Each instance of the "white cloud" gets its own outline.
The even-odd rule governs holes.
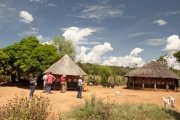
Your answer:
[[[128,37],[134,37],[141,36],[149,34],[152,34],[152,32],[139,32],[137,33],[133,33],[128,35]]]
[[[30,0],[30,2],[39,2],[43,0],[41,0]]]
[[[166,40],[165,38],[160,38],[156,39],[149,39],[145,41],[145,44],[152,46],[156,46],[163,45],[165,44]]]
[[[43,43],[51,43],[51,38],[47,37],[44,37],[44,36],[40,34],[36,36],[39,41]]]
[[[170,55],[165,56],[166,61],[167,59],[168,66],[173,68],[174,69],[180,70],[180,63],[178,63],[176,59],[173,55],[173,53],[168,54]]]
[[[104,64],[109,65],[115,66],[119,66],[128,67],[126,66],[131,67],[140,67],[144,65],[145,63],[145,61],[138,55],[144,50],[140,48],[134,48],[130,53],[129,55],[116,57],[111,56],[110,58],[105,60],[104,63]]]
[[[101,43],[99,42],[93,42],[81,41],[83,42],[78,42],[79,44],[84,45],[97,45]]]
[[[121,16],[123,15],[123,11],[118,7],[114,6],[113,7],[105,4],[101,5],[96,4],[96,5],[89,6],[85,6],[85,9],[81,11],[80,15],[77,17],[88,19],[97,19],[101,20],[99,19],[104,19],[110,17],[114,17]]]
[[[171,15],[175,15],[180,14],[180,11],[170,11],[172,12],[168,12],[164,15],[166,16]]]
[[[70,28],[66,28],[62,29],[64,30],[63,37],[64,35],[65,39],[71,40],[76,43],[80,41],[85,40],[87,37],[88,36],[92,34],[92,33],[96,31],[95,29],[89,28],[84,28],[72,27],[68,27]]]
[[[140,48],[135,48],[131,51],[130,56],[138,56],[139,54],[140,53],[144,50]]]
[[[52,7],[56,7],[58,6],[52,3],[48,3],[47,6]]]
[[[18,36],[23,36],[36,35],[38,34],[39,29],[34,27],[30,27],[28,30],[21,33],[18,33]]]
[[[153,21],[153,23],[158,24],[160,26],[166,25],[168,23],[164,20],[160,19],[159,20]]]
[[[30,23],[34,20],[33,17],[29,12],[25,11],[20,11],[19,14],[20,19],[21,17],[20,21],[27,23]]]
[[[16,13],[16,11],[17,9],[7,4],[1,3],[0,4],[0,15],[1,25],[3,20],[3,22],[7,22],[7,20],[11,20],[15,18],[14,17]]]
[[[176,35],[172,35],[168,37],[166,41],[166,45],[164,49],[162,50],[166,50],[168,53],[166,54],[169,54],[164,57],[167,61],[168,65],[168,66],[173,68],[174,69],[180,70],[180,63],[178,63],[176,59],[173,55],[176,51],[180,50],[180,40],[178,36]]]
[[[164,50],[169,51],[176,51],[180,50],[180,41],[179,36],[175,35],[172,35],[167,38],[167,43],[164,49]]]
[[[106,42],[103,44],[94,46],[92,49],[87,48],[87,47],[82,46],[80,47],[80,51],[78,55],[76,57],[76,61],[81,61],[85,63],[100,63],[98,64],[102,63],[102,58],[105,54],[106,53],[113,50],[113,48],[112,48],[110,43]],[[87,52],[89,49],[90,51],[87,53]]]

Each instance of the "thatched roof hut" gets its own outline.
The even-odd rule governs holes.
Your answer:
[[[77,64],[75,64],[73,60],[67,55],[66,55],[63,57],[58,61],[49,67],[44,73],[51,72],[53,73],[51,74],[60,75],[64,75],[62,74],[74,76],[87,75]]]
[[[66,75],[67,87],[67,89],[76,89],[77,87],[77,81],[79,77],[79,76],[83,76],[88,75],[76,64],[75,63],[68,55],[66,55],[64,56],[58,61],[49,67],[44,73],[46,73],[51,72],[56,78],[56,84],[54,84],[54,87],[55,89],[60,88],[59,80],[62,75]]]
[[[154,62],[149,63],[145,65],[140,68],[134,70],[125,75],[127,78],[128,76],[128,87],[132,87],[135,88],[137,86],[142,86],[142,89],[144,89],[144,86],[154,86],[155,90],[157,86],[159,87],[161,86],[163,88],[162,86],[165,86],[165,88],[169,88],[170,86],[175,89],[178,87],[178,81],[179,77],[174,73],[170,70],[163,64],[162,63],[153,61]]]

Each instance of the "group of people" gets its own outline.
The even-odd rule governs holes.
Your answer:
[[[56,77],[53,76],[51,72],[47,73],[43,76],[42,80],[43,78],[43,92],[48,94],[50,93],[53,82],[56,80]],[[35,87],[37,84],[36,79],[37,81],[37,77],[33,77],[33,75],[30,75],[29,79],[30,85],[30,95],[28,96],[32,97],[34,93],[35,89]],[[59,81],[61,85],[60,91],[63,93],[65,93],[67,90],[67,78],[65,74],[63,75],[59,78]],[[77,98],[82,98],[82,91],[83,79],[82,81],[83,77],[84,76],[80,76],[78,80],[77,85],[78,89]]]
[[[42,91],[48,93],[46,94],[50,93],[53,82],[57,79],[51,74],[51,72],[48,73],[43,76],[43,90],[45,91]]]

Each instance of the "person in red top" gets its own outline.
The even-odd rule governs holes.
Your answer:
[[[61,92],[64,93],[66,92],[66,84],[67,86],[66,81],[66,75],[62,75],[64,76],[61,76],[60,80],[61,88]]]
[[[47,78],[46,89],[46,93],[50,93],[51,89],[51,87],[54,81],[55,81],[55,77],[51,74],[51,72],[47,74]]]

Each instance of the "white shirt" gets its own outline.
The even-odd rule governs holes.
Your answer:
[[[82,86],[82,79],[78,79],[78,86]]]
[[[43,78],[44,81],[47,80],[47,75],[44,75]]]

